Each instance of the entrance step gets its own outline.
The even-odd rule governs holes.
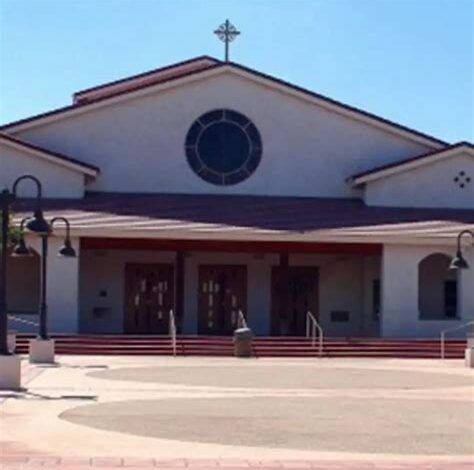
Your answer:
[[[56,354],[115,355],[172,355],[172,348],[169,336],[107,335],[52,335],[56,345]],[[328,338],[324,340],[323,357],[374,357],[397,358],[440,358],[440,342],[436,339],[391,339],[369,338]],[[309,339],[301,337],[256,337],[254,343],[254,352],[257,357],[318,357],[318,346],[313,347]],[[179,335],[177,339],[177,354],[181,356],[233,356],[232,337]],[[445,357],[449,359],[460,359],[464,357],[465,341],[455,339],[446,341]],[[28,341],[34,336],[20,334],[17,338],[17,353],[28,354]]]

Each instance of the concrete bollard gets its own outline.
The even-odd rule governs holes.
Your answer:
[[[13,330],[8,330],[7,338],[7,342],[8,350],[13,353],[15,352],[16,348],[16,339],[17,331]]]
[[[36,338],[29,341],[29,359],[30,363],[39,364],[54,364],[55,360],[55,343],[53,339],[47,339],[47,340]]]
[[[20,356],[14,355],[7,355],[3,356],[0,356],[0,390],[20,390],[21,386],[21,361]]]
[[[465,363],[466,367],[470,368],[474,368],[474,347],[469,347],[465,349]]]

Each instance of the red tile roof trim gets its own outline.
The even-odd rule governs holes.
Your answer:
[[[180,62],[128,77],[103,84],[79,91],[74,93],[73,98],[74,104],[94,101],[99,97],[104,97],[115,93],[111,90],[118,86],[122,87],[121,91],[128,91],[136,88],[136,86],[150,85],[158,83],[164,78],[170,79],[181,75],[186,72],[204,70],[213,65],[219,64],[222,62],[209,56],[202,56],[195,58]],[[132,82],[139,82],[135,86]]]

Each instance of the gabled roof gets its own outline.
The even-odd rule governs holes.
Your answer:
[[[107,84],[103,87],[98,87],[80,92],[75,95],[75,104],[1,126],[0,130],[7,130],[14,132],[39,124],[45,120],[50,120],[105,105],[144,94],[152,90],[159,90],[207,77],[226,72],[231,72],[278,90],[306,100],[329,110],[366,123],[425,145],[438,149],[449,144],[444,141],[360,109],[340,102],[285,81],[241,65],[231,62],[222,62],[209,57],[201,57],[133,77]],[[195,67],[199,62],[203,67]],[[107,92],[101,95],[100,90]]]
[[[474,145],[468,142],[459,142],[443,149],[426,153],[396,162],[376,167],[370,170],[351,176],[348,181],[355,185],[359,185],[391,175],[409,170],[447,158],[449,158],[462,152],[464,152],[474,157]]]
[[[6,145],[39,157],[54,163],[82,173],[89,176],[96,177],[100,171],[98,167],[83,162],[60,153],[54,152],[39,146],[27,142],[11,136],[0,131],[0,143],[4,143]]]

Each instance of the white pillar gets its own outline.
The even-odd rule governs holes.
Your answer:
[[[410,336],[410,326],[417,321],[418,315],[418,258],[416,255],[416,247],[393,245],[384,245],[382,260],[382,303],[380,323],[382,337],[397,337]]]
[[[79,266],[80,250],[78,238],[72,238],[71,243],[76,252],[76,257],[72,258],[62,257],[58,256],[58,252],[64,241],[63,237],[50,236],[48,240],[47,275],[47,297],[46,299],[48,307],[48,333],[77,333],[79,325]],[[30,237],[31,244],[41,256],[41,243],[39,237]]]
[[[460,316],[463,323],[474,320],[474,247],[467,248],[464,248],[463,253],[469,265],[469,269],[459,271],[460,278],[459,279],[459,299]]]

